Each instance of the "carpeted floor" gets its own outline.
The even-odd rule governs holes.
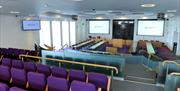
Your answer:
[[[146,68],[140,64],[126,64],[125,69],[125,73],[126,75],[125,80],[117,80],[113,79],[112,82],[111,87],[111,91],[164,91],[163,87],[159,87],[155,85],[155,79],[156,73],[151,71],[147,70],[147,68]]]
[[[154,85],[143,84],[139,83],[131,82],[125,80],[125,81],[116,80],[112,80],[111,89],[110,91],[163,91],[165,90],[161,87],[158,87]]]

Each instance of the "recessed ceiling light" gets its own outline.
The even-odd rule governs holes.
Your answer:
[[[145,16],[143,17],[141,18],[143,19],[147,19],[149,18]]]
[[[3,6],[0,6],[1,9]]]
[[[60,13],[62,11],[60,10],[54,10],[58,13]]]
[[[157,5],[153,4],[142,4],[141,7],[155,7]]]
[[[99,16],[97,17],[95,18],[97,19],[102,19],[104,18]]]
[[[84,0],[71,0],[74,1],[79,2]]]
[[[15,11],[10,11],[11,14],[19,14],[21,12]]]
[[[176,10],[167,10],[167,12],[172,13],[174,13],[178,11]]]

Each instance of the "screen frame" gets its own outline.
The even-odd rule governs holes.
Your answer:
[[[137,22],[137,30],[136,35],[139,36],[151,36],[160,37],[164,37],[165,29],[165,19],[138,19]],[[139,29],[138,25],[139,27],[139,21],[164,21],[163,28],[163,35],[139,35],[138,32],[138,27]]]
[[[25,31],[37,31],[41,30],[41,21],[39,20],[22,20],[22,30]],[[38,21],[39,23],[39,28],[37,29],[24,29],[24,23],[23,22],[25,21]]]
[[[111,24],[110,19],[88,19],[85,21],[88,21],[88,34],[96,34],[109,35],[110,33],[110,22]],[[90,24],[89,26],[90,22],[91,21],[108,21],[109,23],[109,28],[108,33],[90,33]]]

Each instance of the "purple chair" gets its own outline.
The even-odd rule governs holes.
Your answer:
[[[10,72],[10,68],[6,66],[0,65],[0,80],[2,81],[9,82],[11,77]]]
[[[66,80],[67,76],[67,71],[63,68],[57,67],[53,67],[52,69],[51,67],[52,76],[60,77],[61,78],[65,78]]]
[[[95,85],[91,84],[92,83],[88,83],[77,81],[73,81],[71,84],[71,91],[97,91]]]
[[[12,60],[12,67],[16,68],[23,69],[23,62],[20,60]]]
[[[51,75],[51,70],[49,66],[47,65],[37,64],[37,72],[42,73],[46,75],[46,77],[50,75]]]
[[[25,87],[26,86],[27,78],[25,70],[23,69],[11,68],[11,73],[12,83],[15,84],[19,86],[21,86]]]
[[[29,86],[29,88],[34,90],[43,91],[45,90],[46,84],[46,76],[45,75],[41,73],[29,72],[28,73],[28,77],[27,75]]]
[[[34,72],[36,71],[36,64],[33,62],[24,62],[24,70],[25,68],[26,72],[31,72],[29,71]]]
[[[96,84],[94,85],[98,88],[102,88],[102,90],[107,90],[108,81],[108,77],[104,74],[96,73],[91,72],[89,73],[88,74],[88,82],[94,84]]]
[[[0,91],[9,91],[9,89],[8,85],[4,84],[5,83],[0,83]]]
[[[11,87],[9,91],[28,91],[17,87]]]
[[[69,81],[72,82],[74,80],[82,81],[85,82],[86,80],[86,76],[85,72],[77,70],[70,70],[69,73]]]
[[[56,78],[58,77],[49,76],[47,80],[48,90],[49,91],[69,91],[69,84],[67,80],[63,78]]]
[[[12,63],[12,60],[9,58],[3,58],[2,61],[2,65],[6,66],[11,67]]]

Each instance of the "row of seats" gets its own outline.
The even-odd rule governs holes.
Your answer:
[[[4,83],[0,83],[0,91],[27,91],[17,87],[14,87],[9,88],[9,86],[8,85]]]
[[[28,50],[13,48],[0,48],[0,55],[4,55],[2,56],[15,59],[19,59],[19,55],[22,54],[26,54],[34,56],[38,56],[38,52],[32,50]]]
[[[63,68],[57,67],[52,67],[52,68],[46,65],[38,64],[33,63],[35,62],[23,62],[20,60],[12,60],[8,58],[3,58],[2,60],[2,64],[0,67],[0,80],[2,80],[6,82],[9,82],[12,77],[12,83],[17,84],[24,87],[26,86],[27,79],[29,83],[30,81],[39,76],[29,78],[32,76],[28,76],[33,73],[30,72],[38,72],[33,74],[39,75],[39,74],[43,74],[45,77],[46,78],[50,76],[66,79],[67,79],[69,83],[70,83],[75,80],[81,81],[84,82],[93,83],[96,87],[101,88],[106,91],[107,90],[109,90],[110,78],[103,74],[95,73],[90,73],[86,74],[85,72],[77,70],[70,70],[69,72]],[[35,82],[35,83],[33,84],[37,84],[35,81],[37,81],[35,80],[31,82]],[[39,79],[43,77],[44,76],[37,78],[37,80]],[[26,74],[27,72],[27,76],[26,78]],[[47,81],[42,81],[45,82]],[[17,81],[15,80],[19,80]],[[19,81],[20,80],[20,83]]]

